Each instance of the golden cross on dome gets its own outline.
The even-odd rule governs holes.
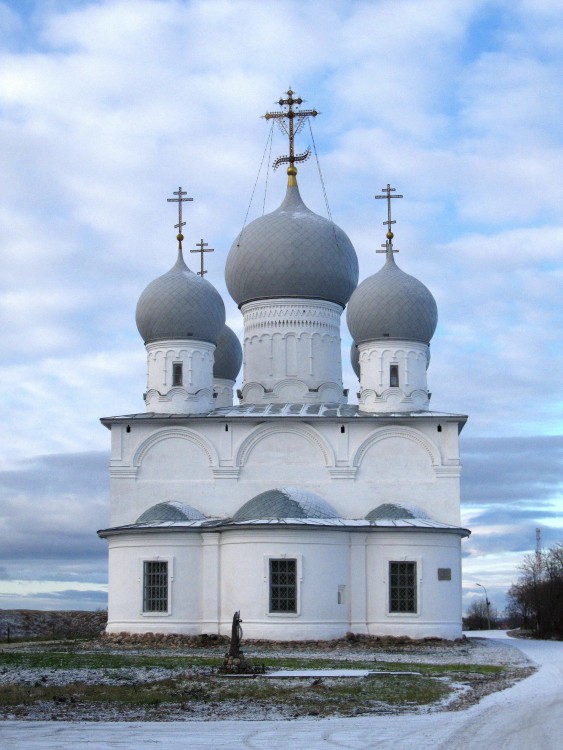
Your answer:
[[[403,198],[403,195],[393,195],[390,193],[395,192],[396,189],[392,187],[388,183],[386,188],[382,188],[382,192],[386,195],[376,195],[375,199],[387,199],[388,219],[382,223],[388,226],[388,230],[386,236],[386,243],[380,246],[385,249],[375,251],[381,253],[385,252],[388,256],[395,252],[398,252],[398,249],[394,249],[392,241],[394,236],[394,234],[391,229],[392,224],[396,223],[396,221],[391,219],[391,199],[396,198]]]
[[[178,196],[177,198],[168,198],[167,202],[178,202],[178,209],[179,223],[174,226],[179,230],[178,232],[177,239],[179,243],[179,249],[182,249],[182,241],[184,238],[182,231],[182,227],[187,223],[184,221],[182,221],[182,202],[193,201],[193,198],[184,198],[183,196],[187,195],[187,191],[182,191],[181,185],[178,190],[173,192],[173,195]]]
[[[193,253],[201,253],[201,271],[196,273],[202,277],[208,272],[204,268],[204,253],[209,252],[214,252],[214,248],[208,248],[208,243],[205,243],[202,238],[199,243],[196,243],[196,249],[191,249],[190,252]]]
[[[289,139],[289,155],[282,156],[275,159],[273,166],[274,170],[283,163],[288,163],[289,185],[296,185],[295,175],[298,173],[294,163],[305,161],[310,155],[310,148],[300,154],[295,155],[294,144],[295,137],[300,130],[308,117],[315,117],[319,114],[315,109],[305,110],[299,108],[304,101],[299,97],[294,98],[294,93],[290,88],[286,93],[287,99],[280,98],[278,104],[285,109],[277,112],[269,112],[264,115],[266,120],[275,119]]]

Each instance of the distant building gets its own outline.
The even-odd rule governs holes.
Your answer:
[[[111,430],[111,527],[98,532],[109,544],[109,632],[230,633],[233,612],[241,610],[246,638],[326,639],[353,633],[453,638],[461,636],[461,539],[470,533],[460,526],[460,468],[458,436],[467,417],[430,411],[426,374],[437,315],[435,300],[423,284],[396,266],[389,222],[383,267],[358,286],[357,256],[347,235],[332,222],[311,212],[302,201],[296,179],[295,157],[289,158],[287,195],[278,209],[250,223],[235,240],[226,263],[226,283],[244,318],[244,347],[226,325],[222,297],[206,279],[186,268],[181,248],[173,268],[147,286],[137,305],[137,324],[147,350],[148,373],[146,413],[104,418],[101,422]],[[359,405],[348,405],[342,381],[340,319],[345,306],[353,340],[352,362],[360,382]],[[244,358],[243,382],[238,405],[233,405],[233,388]],[[283,112],[295,111],[291,91]]]

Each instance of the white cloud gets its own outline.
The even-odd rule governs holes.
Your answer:
[[[406,197],[395,206],[399,265],[428,284],[438,301],[440,320],[429,372],[434,408],[471,413],[465,435],[553,434],[561,430],[561,302],[563,95],[560,71],[563,52],[563,22],[556,1],[453,0],[355,2],[120,0],[36,5],[26,16],[17,4],[0,3],[0,132],[4,187],[0,201],[2,272],[0,307],[3,360],[0,376],[10,440],[2,461],[40,454],[105,449],[108,435],[98,422],[99,415],[141,411],[145,375],[144,350],[134,324],[135,301],[147,282],[173,265],[175,212],[165,201],[181,183],[195,199],[186,211],[188,245],[204,237],[216,251],[208,257],[209,278],[228,301],[228,325],[241,332],[241,316],[224,289],[223,270],[229,246],[241,227],[269,130],[260,118],[290,84],[323,113],[313,125],[333,215],[356,243],[362,278],[379,268],[384,213],[373,197],[389,181]],[[314,211],[326,211],[313,160],[299,172],[303,196]],[[270,176],[266,209],[275,207],[283,192],[283,175]],[[261,212],[263,183],[259,183],[250,219]],[[346,363],[346,384],[354,395],[358,384]],[[276,134],[272,154],[284,153],[286,145]],[[348,362],[349,337],[343,324],[344,362]],[[311,142],[305,129],[299,144]]]

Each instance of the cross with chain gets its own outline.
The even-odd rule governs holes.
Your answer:
[[[173,195],[178,196],[177,198],[168,198],[166,202],[178,202],[178,207],[179,223],[174,226],[179,230],[177,237],[179,244],[179,249],[182,250],[182,241],[184,238],[182,231],[182,227],[187,223],[184,221],[182,221],[182,202],[193,201],[193,198],[184,198],[183,196],[187,195],[187,191],[182,191],[181,185],[178,190],[173,192]]]
[[[392,224],[396,223],[396,221],[391,219],[391,199],[396,198],[403,198],[403,195],[392,195],[391,193],[397,190],[388,183],[386,188],[382,188],[382,192],[386,195],[376,195],[375,199],[387,199],[388,219],[382,223],[388,226],[388,231],[386,235],[386,243],[380,246],[383,248],[376,251],[377,253],[381,253],[385,252],[388,256],[394,252],[398,252],[398,249],[394,249],[392,241],[394,236],[394,234],[391,229]]]
[[[289,88],[286,99],[280,98],[277,104],[288,108],[280,112],[269,112],[264,115],[265,120],[275,119],[278,120],[280,125],[289,138],[289,155],[279,157],[274,161],[273,166],[274,170],[283,163],[289,163],[289,169],[295,170],[288,174],[296,174],[295,163],[304,161],[310,156],[310,148],[301,154],[296,155],[294,151],[294,142],[295,136],[302,126],[307,117],[316,117],[319,113],[315,110],[302,110],[298,108],[303,102],[301,97],[293,98],[294,92]],[[286,128],[284,120],[288,119],[288,127]],[[294,122],[297,117],[297,126],[296,128]],[[294,105],[297,105],[297,109],[294,109]]]
[[[196,249],[191,249],[190,252],[193,253],[201,253],[201,271],[197,272],[197,275],[200,275],[203,279],[203,276],[208,272],[204,268],[204,253],[209,252],[214,252],[214,248],[208,248],[208,243],[205,243],[201,238],[200,243],[196,243]]]

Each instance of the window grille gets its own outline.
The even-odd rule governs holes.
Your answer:
[[[416,562],[389,562],[389,612],[409,612],[414,613],[417,611],[416,570]]]
[[[270,612],[297,612],[297,561],[294,559],[270,559]]]
[[[164,561],[144,561],[143,566],[143,612],[168,612],[168,562]]]

